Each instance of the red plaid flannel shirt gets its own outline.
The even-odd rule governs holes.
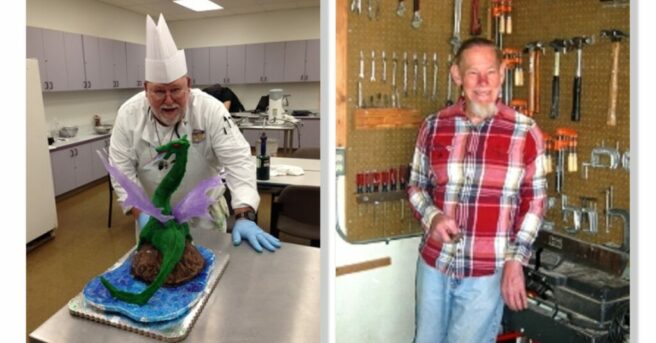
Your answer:
[[[501,268],[506,260],[517,260],[526,265],[532,252],[531,246],[536,237],[546,209],[547,183],[545,176],[545,156],[542,135],[534,120],[498,102],[498,113],[475,126],[466,118],[464,110],[464,98],[456,104],[426,118],[419,131],[411,171],[408,190],[409,202],[416,218],[421,221],[425,232],[420,248],[420,253],[425,262],[446,274],[456,278],[489,275]],[[429,238],[427,234],[432,218],[441,212],[453,217],[465,237],[457,243],[442,243]]]

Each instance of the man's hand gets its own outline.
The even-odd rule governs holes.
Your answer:
[[[518,311],[526,309],[528,305],[527,302],[527,297],[523,269],[522,264],[518,261],[511,260],[505,262],[503,270],[501,289],[503,298],[505,303],[511,310]]]
[[[435,240],[439,242],[448,243],[453,243],[458,241],[461,237],[461,233],[454,219],[444,213],[440,213],[435,216],[432,220],[430,229],[429,233],[429,237],[431,237]]]
[[[262,246],[272,252],[281,247],[279,240],[268,233],[259,228],[255,222],[247,219],[238,219],[235,223],[232,232],[233,245],[237,246],[241,244],[242,237],[246,239],[253,248],[259,253],[263,251]]]

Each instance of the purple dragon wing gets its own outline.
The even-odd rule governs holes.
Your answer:
[[[127,197],[124,203],[127,206],[132,206],[141,210],[141,211],[163,223],[164,223],[173,218],[173,216],[163,214],[161,209],[155,207],[142,188],[137,184],[126,176],[117,168],[110,164],[110,163],[105,152],[100,150],[96,150],[104,166],[109,173],[123,188],[127,192]]]
[[[175,217],[177,222],[181,224],[186,222],[195,217],[207,218],[210,219],[210,215],[208,211],[210,205],[212,205],[215,201],[206,194],[210,189],[220,186],[222,183],[221,177],[217,175],[201,181],[175,205],[172,211]]]

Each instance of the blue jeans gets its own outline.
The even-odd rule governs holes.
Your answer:
[[[420,255],[417,263],[416,286],[416,325],[414,343],[480,343],[495,342],[500,327],[504,304],[501,295],[501,269],[491,276],[472,277],[461,279],[451,278],[425,263]]]

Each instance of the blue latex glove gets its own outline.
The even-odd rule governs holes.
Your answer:
[[[147,223],[151,217],[143,212],[141,212],[138,217],[138,219],[137,221],[139,225],[140,229],[144,229],[143,228]]]
[[[238,219],[235,223],[232,232],[233,245],[237,246],[241,244],[242,237],[246,239],[253,248],[259,253],[263,251],[262,245],[263,247],[272,252],[281,247],[279,240],[273,236],[259,228],[255,222],[247,219]]]

